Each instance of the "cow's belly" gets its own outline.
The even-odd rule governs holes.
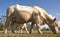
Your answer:
[[[27,21],[18,19],[18,20],[13,21],[13,22],[21,24],[29,22],[30,22],[32,21]]]
[[[19,12],[21,13],[17,13],[16,16],[16,20],[17,22],[22,23],[28,22],[31,18],[31,14],[30,14],[26,12]]]

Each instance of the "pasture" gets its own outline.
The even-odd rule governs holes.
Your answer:
[[[11,33],[9,30],[7,34],[1,33],[4,31],[0,31],[0,37],[60,37],[60,31],[59,34],[54,34],[50,31],[43,31],[43,34],[38,34],[37,31],[35,31],[30,34],[27,34],[24,30],[22,34],[21,33],[17,34]]]

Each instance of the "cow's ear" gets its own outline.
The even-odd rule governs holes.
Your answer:
[[[57,19],[55,18],[54,18],[53,22]]]

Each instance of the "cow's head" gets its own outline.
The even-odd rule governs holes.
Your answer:
[[[58,26],[58,21],[55,17],[53,20],[49,25],[50,28],[54,34],[59,33]]]

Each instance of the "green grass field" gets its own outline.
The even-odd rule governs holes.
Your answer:
[[[43,34],[38,34],[37,31],[32,32],[34,33],[28,34],[25,32],[21,34],[22,33],[16,34],[9,32],[6,34],[2,33],[2,31],[0,31],[0,37],[60,37],[60,31],[59,34],[54,34],[50,31],[43,31]]]

